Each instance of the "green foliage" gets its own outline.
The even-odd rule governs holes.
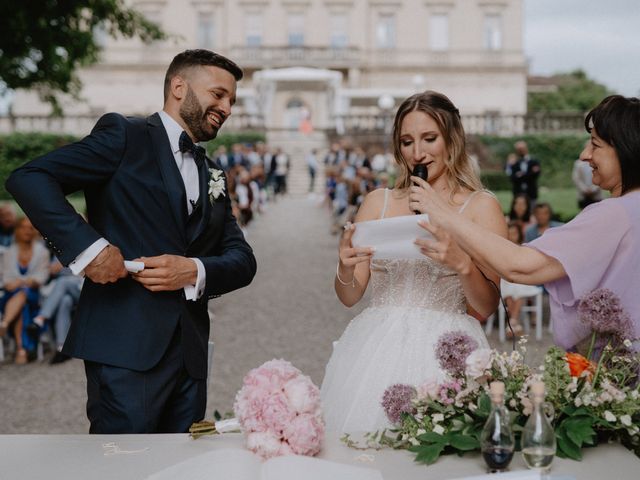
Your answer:
[[[604,98],[612,93],[607,87],[593,80],[588,78],[585,72],[581,70],[576,70],[572,72],[557,74],[553,78],[558,87],[557,91],[541,92],[532,92],[528,93],[528,113],[541,112],[586,112],[593,108]]]
[[[7,199],[12,198],[4,188],[4,183],[11,172],[18,167],[29,161],[76,140],[76,138],[70,135],[61,135],[41,133],[14,133],[0,136],[0,180],[2,187],[0,190],[0,199]]]
[[[219,135],[213,140],[207,143],[206,148],[209,155],[212,155],[219,146],[224,145],[229,153],[231,150],[231,146],[236,143],[244,144],[245,143],[255,144],[257,142],[264,142],[266,138],[265,134],[260,132],[246,132],[242,133],[224,133]]]
[[[77,68],[95,63],[98,59],[100,45],[96,43],[95,30],[103,31],[115,38],[119,36],[127,38],[139,37],[146,42],[167,38],[157,25],[145,19],[143,15],[126,5],[125,0],[73,0],[63,1],[47,0],[40,2],[0,2],[0,31],[4,32],[0,55],[0,95],[3,89],[35,88],[43,99],[51,103],[56,113],[60,113],[58,102],[59,92],[78,95],[81,84],[76,74]]]
[[[486,186],[492,190],[511,190],[511,184],[504,171],[504,166],[508,155],[514,151],[513,146],[516,141],[521,140],[526,141],[531,155],[539,160],[541,165],[541,174],[539,178],[539,185],[551,188],[566,188],[573,187],[571,176],[574,161],[579,157],[588,136],[586,132],[583,134],[563,135],[547,134],[525,135],[514,137],[478,136],[479,141],[486,147],[487,158],[482,161],[483,181],[487,180]],[[500,172],[506,180],[505,184],[503,180],[496,180]]]

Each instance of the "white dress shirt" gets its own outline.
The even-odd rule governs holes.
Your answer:
[[[183,129],[171,116],[164,111],[160,111],[159,115],[167,134],[175,161],[184,183],[186,192],[188,213],[192,214],[193,204],[199,199],[199,179],[198,170],[192,155],[190,152],[181,153],[179,147],[179,138]],[[106,239],[100,238],[79,255],[68,265],[75,275],[83,275],[85,267],[109,244]],[[203,296],[206,279],[206,273],[202,261],[197,258],[190,258],[195,262],[198,271],[195,285],[188,285],[183,288],[187,300],[195,300]]]

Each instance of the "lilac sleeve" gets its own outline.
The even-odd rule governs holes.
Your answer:
[[[567,224],[549,229],[540,237],[526,245],[558,260],[567,273],[567,277],[544,284],[550,296],[554,326],[554,337],[557,343],[566,348],[573,346],[589,334],[589,330],[577,320],[577,305],[581,297],[592,290],[601,287],[607,278],[623,238],[630,228],[630,224],[624,208],[614,202],[603,201],[588,207]]]

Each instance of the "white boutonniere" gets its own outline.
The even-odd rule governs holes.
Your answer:
[[[211,205],[220,195],[225,196],[225,185],[224,176],[222,171],[214,168],[209,168],[210,177],[209,182],[209,187],[208,192]]]

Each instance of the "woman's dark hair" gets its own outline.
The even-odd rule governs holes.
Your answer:
[[[518,222],[514,221],[510,221],[508,224],[508,230],[514,228],[517,230],[518,234],[518,244],[522,244],[524,241],[524,236],[523,231],[520,224]]]
[[[171,81],[173,77],[182,73],[187,69],[199,66],[213,66],[221,68],[232,74],[236,81],[243,79],[243,71],[236,63],[221,55],[211,51],[203,49],[194,49],[192,50],[186,50],[174,57],[166,72],[164,84],[164,98],[166,102],[169,95]]]
[[[640,187],[640,99],[633,97],[626,98],[619,95],[613,95],[605,98],[593,109],[588,113],[585,119],[585,127],[588,133],[595,129],[599,137],[614,148],[620,164],[622,180],[622,194]]]
[[[513,197],[510,208],[509,217],[510,220],[520,220],[526,223],[528,223],[530,219],[531,213],[531,202],[528,196],[524,193],[519,193]],[[515,204],[518,198],[524,198],[526,205],[526,209],[525,213],[522,218],[518,217],[514,209]]]

